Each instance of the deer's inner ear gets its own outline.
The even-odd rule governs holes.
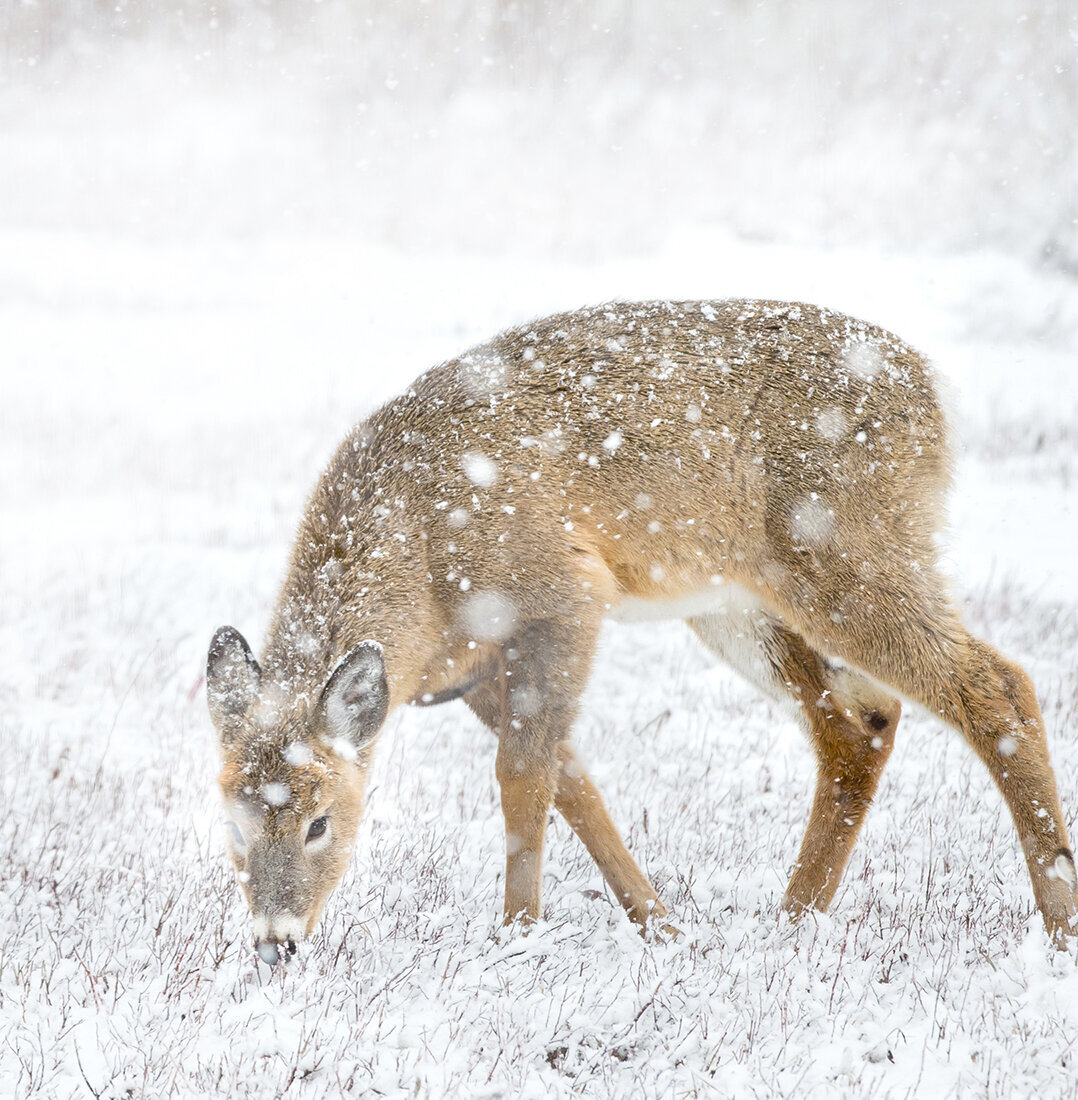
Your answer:
[[[214,724],[221,730],[229,721],[244,715],[258,696],[261,670],[244,637],[231,626],[222,626],[214,635],[208,651],[206,673],[208,707]]]
[[[378,732],[388,712],[389,693],[382,648],[377,642],[366,641],[355,647],[340,663],[330,677],[322,693],[320,706],[325,738],[331,743],[342,740],[356,749],[368,741]]]

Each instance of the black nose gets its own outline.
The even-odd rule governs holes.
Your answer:
[[[280,953],[276,942],[268,941],[259,941],[256,946],[256,952],[262,961],[271,966],[276,965],[280,960]]]
[[[281,946],[277,940],[261,940],[256,943],[256,952],[262,961],[271,966],[275,966],[282,959]],[[297,948],[295,943],[290,937],[284,944],[285,957],[286,961],[295,955]]]

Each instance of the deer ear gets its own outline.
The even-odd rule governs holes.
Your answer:
[[[223,626],[215,632],[208,651],[206,675],[208,708],[213,722],[220,730],[228,721],[244,715],[257,696],[260,682],[261,670],[247,643],[240,633],[230,626]]]
[[[366,640],[350,651],[337,666],[323,689],[320,705],[324,728],[323,737],[336,747],[343,743],[357,750],[378,732],[388,713],[389,693],[382,647],[376,642]]]

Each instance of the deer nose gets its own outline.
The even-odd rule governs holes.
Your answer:
[[[285,940],[283,944],[275,938],[256,940],[256,953],[263,962],[270,966],[274,966],[282,959],[282,945],[285,959],[289,959],[296,953],[296,943],[290,938]]]
[[[304,937],[305,929],[302,921],[288,912],[278,912],[271,916],[257,915],[254,922],[254,939],[256,952],[259,958],[268,965],[274,966],[282,960],[282,952],[286,960],[295,955],[297,943]]]

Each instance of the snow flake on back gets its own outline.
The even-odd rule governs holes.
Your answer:
[[[812,548],[820,547],[831,539],[834,529],[834,513],[818,495],[814,492],[800,497],[795,503],[791,516],[790,525],[791,536],[795,544]]]
[[[820,436],[829,442],[836,442],[844,436],[848,429],[848,423],[846,415],[839,406],[828,406],[817,411],[815,418],[815,427]]]
[[[500,356],[467,356],[460,360],[459,378],[466,391],[476,397],[497,396],[505,390],[507,375],[507,365]]]
[[[472,484],[478,487],[485,488],[492,486],[498,480],[498,470],[496,464],[487,456],[480,452],[468,452],[461,457],[461,466],[466,476]]]
[[[842,364],[850,374],[870,381],[885,367],[885,361],[878,345],[875,341],[867,340],[858,340],[849,344],[842,352]]]

